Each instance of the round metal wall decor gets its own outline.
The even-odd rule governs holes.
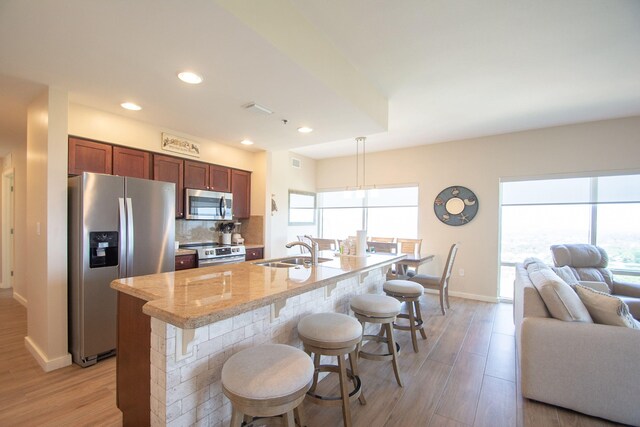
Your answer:
[[[455,226],[461,226],[471,221],[477,213],[479,204],[477,198],[473,192],[466,187],[458,186],[453,186],[445,189],[439,193],[434,202],[434,211],[439,220],[448,225]]]

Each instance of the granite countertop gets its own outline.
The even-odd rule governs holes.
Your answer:
[[[337,256],[326,262],[310,267],[299,266],[288,268],[280,268],[260,266],[252,262],[215,266],[113,280],[111,288],[148,302],[143,306],[143,313],[181,328],[188,329],[200,327],[220,320],[328,285],[362,272],[381,267],[401,260],[406,255],[372,254],[366,257]]]
[[[194,255],[196,254],[196,250],[192,249],[184,249],[180,248],[175,251],[175,255],[177,256],[186,255]]]

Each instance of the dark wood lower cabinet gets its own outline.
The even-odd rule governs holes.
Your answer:
[[[118,292],[117,337],[116,381],[117,389],[117,406],[123,414],[123,427],[131,426],[142,427],[150,425],[150,346],[151,332],[150,317],[142,312],[142,307],[146,301]]]

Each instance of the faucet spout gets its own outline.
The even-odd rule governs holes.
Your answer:
[[[310,252],[311,256],[311,265],[318,265],[318,243],[312,240],[310,245],[304,242],[296,241],[290,242],[286,244],[286,248],[291,248],[295,245],[305,247]]]

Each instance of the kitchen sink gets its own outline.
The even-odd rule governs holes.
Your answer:
[[[273,260],[266,261],[255,263],[255,265],[277,268],[290,268],[300,266],[310,266],[311,262],[310,257],[291,257],[288,258]],[[333,259],[327,258],[318,258],[319,263],[330,261]]]

